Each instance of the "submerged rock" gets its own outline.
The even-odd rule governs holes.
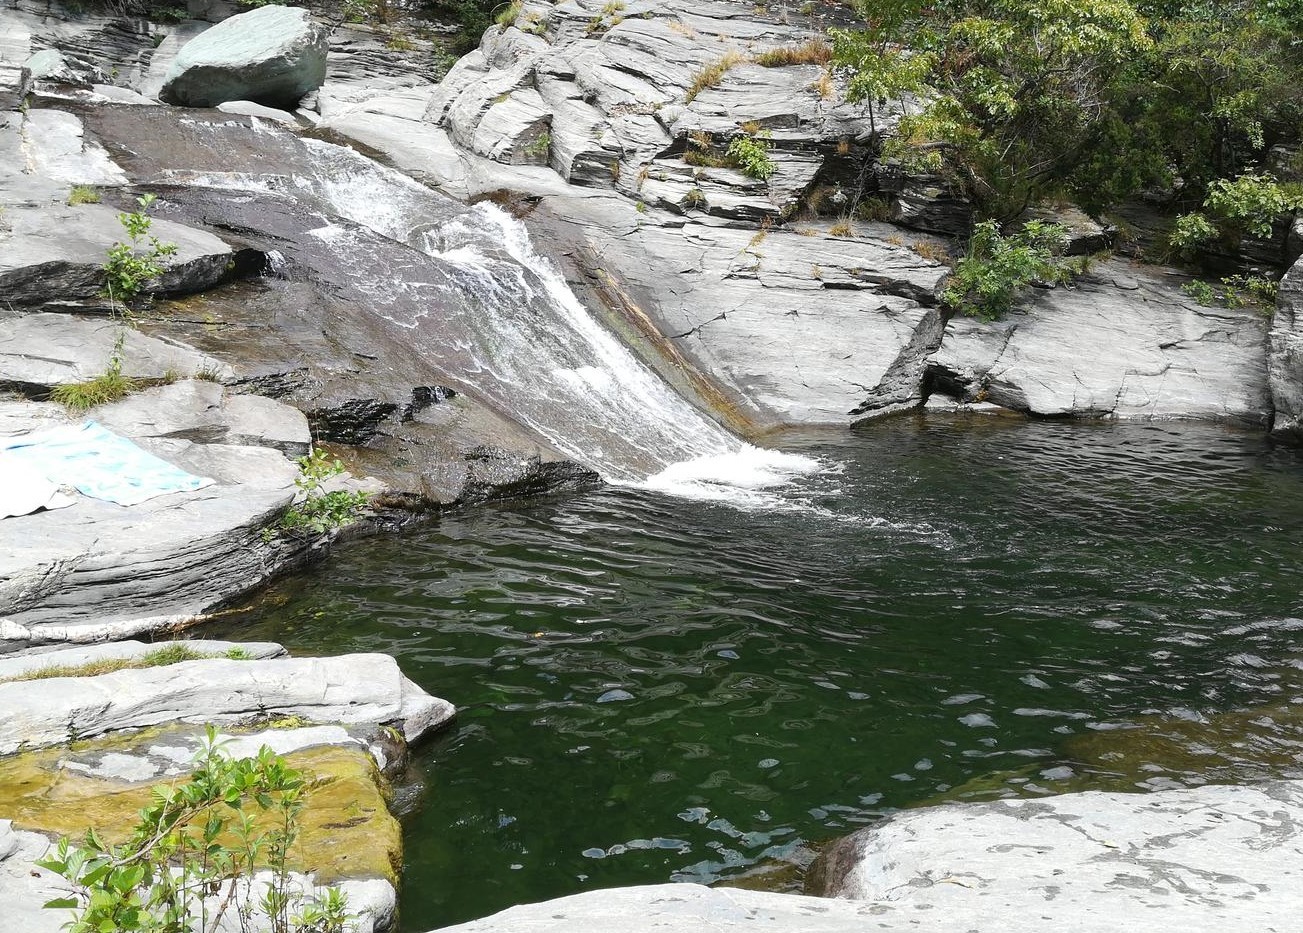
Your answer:
[[[291,107],[304,95],[320,86],[326,75],[327,29],[313,20],[309,11],[303,8],[268,5],[229,18],[184,44],[168,71],[159,95],[165,103],[208,108],[227,101],[246,100],[273,107]]]

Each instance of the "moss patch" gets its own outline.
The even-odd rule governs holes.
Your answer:
[[[387,785],[368,754],[359,747],[326,746],[298,751],[285,756],[289,765],[303,772],[308,784],[298,840],[288,856],[290,869],[315,873],[320,884],[331,884],[348,878],[379,877],[396,884],[402,858],[401,829],[386,805]],[[93,827],[107,842],[123,841],[136,821],[138,811],[149,802],[150,790],[158,781],[130,784],[87,775],[60,766],[65,750],[47,749],[0,760],[0,814],[12,819],[15,828],[77,838]],[[79,748],[120,748],[121,741],[103,744],[81,743]]]
[[[247,660],[252,657],[242,648],[233,648],[222,654],[208,654],[197,651],[184,644],[174,643],[135,658],[108,658],[86,662],[78,665],[52,665],[10,677],[0,678],[0,683],[67,677],[89,677],[127,669],[138,669],[169,665],[186,661],[219,658]]]

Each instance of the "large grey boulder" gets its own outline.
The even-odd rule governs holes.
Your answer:
[[[0,177],[0,207],[4,226],[0,233],[0,306],[36,306],[96,298],[105,282],[103,268],[109,247],[128,239],[116,210],[106,204],[89,203],[71,206],[66,203],[69,187],[19,173],[11,178]],[[148,290],[166,293],[185,293],[207,289],[227,277],[234,254],[230,247],[214,234],[155,217],[150,233],[162,242],[177,245],[176,252],[160,261],[165,270],[157,283],[151,283]]]
[[[1281,280],[1277,305],[1271,322],[1268,371],[1274,414],[1271,427],[1274,434],[1303,440],[1303,260],[1299,260]]]
[[[321,85],[326,75],[327,28],[313,21],[310,12],[303,8],[268,5],[233,17],[200,34],[181,48],[165,77],[159,98],[165,102],[184,106],[211,107],[227,101],[247,100],[273,107],[288,107]]]
[[[950,321],[939,349],[928,363],[941,390],[967,400],[987,400],[1011,409],[1042,415],[1069,415],[1147,419],[1190,418],[1236,420],[1265,425],[1270,410],[1266,366],[1266,320],[1259,310],[1208,307],[1181,293],[1177,274],[1114,260],[1103,264],[1072,287],[1038,291],[1024,307],[993,323],[960,316]]]

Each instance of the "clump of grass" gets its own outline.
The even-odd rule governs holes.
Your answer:
[[[516,0],[499,12],[495,19],[496,24],[504,30],[515,24],[522,10],[522,3]]]
[[[130,669],[141,669],[164,666],[186,661],[207,659],[215,656],[200,652],[182,643],[172,643],[135,658],[108,658],[91,661],[76,665],[52,665],[5,678],[0,678],[0,682],[17,682],[69,677],[90,677]],[[233,648],[224,653],[225,658],[237,660],[249,660],[253,657],[244,648]]]
[[[729,70],[743,61],[742,56],[735,51],[730,51],[721,58],[709,64],[694,75],[685,95],[685,103],[690,103],[704,90],[718,86]]]
[[[84,204],[97,204],[101,202],[101,197],[99,193],[95,188],[84,185],[76,185],[71,190],[67,200],[67,205],[74,206]]]
[[[885,199],[878,197],[869,197],[862,200],[856,208],[856,215],[863,220],[873,222],[883,222],[889,220],[891,215],[891,206]]]
[[[782,67],[803,64],[827,65],[832,59],[832,47],[821,38],[812,38],[803,43],[771,49],[757,55],[753,61],[764,67]]]
[[[825,68],[818,79],[811,84],[810,88],[814,91],[823,99],[827,100],[834,96],[836,90],[831,71]]]
[[[911,244],[911,248],[916,254],[925,259],[934,262],[948,265],[951,261],[951,256],[946,248],[933,242],[924,240]]]
[[[832,226],[829,230],[830,235],[836,237],[851,237],[855,236],[853,227],[849,220],[842,220]]]
[[[120,400],[141,388],[141,382],[122,373],[120,366],[111,365],[106,372],[83,382],[67,383],[56,386],[51,392],[50,399],[62,405],[72,412],[82,412],[99,405]]]

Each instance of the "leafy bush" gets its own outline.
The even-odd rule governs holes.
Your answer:
[[[1011,0],[855,0],[864,27],[833,32],[834,60],[846,70],[849,98],[876,103],[916,96],[926,102],[921,112],[907,115],[884,152],[907,165],[938,173],[976,205],[979,216],[1007,220],[1019,215],[1027,205],[1065,195],[1094,213],[1146,189],[1178,191],[1186,203],[1199,203],[1214,193],[1216,184],[1257,170],[1274,144],[1298,142],[1303,124],[1303,6],[1292,0]]]
[[[49,901],[46,908],[71,908],[76,912],[66,928],[72,933],[182,933],[214,929],[228,910],[245,921],[260,911],[274,933],[340,933],[349,918],[344,895],[334,887],[319,895],[303,896],[291,881],[287,864],[289,850],[297,838],[305,779],[265,745],[254,758],[233,759],[223,751],[210,725],[193,774],[184,783],[154,788],[152,804],[139,812],[139,820],[126,843],[107,845],[92,828],[78,845],[62,837],[53,854],[36,863],[72,882],[76,896]],[[250,883],[258,870],[269,870],[269,881],[255,904]]]
[[[743,135],[732,140],[727,151],[728,158],[733,161],[742,172],[750,177],[761,180],[768,180],[775,172],[775,166],[769,155],[769,147],[764,140],[764,135],[753,137]]]
[[[116,242],[109,248],[106,261],[102,268],[105,274],[104,295],[112,302],[128,306],[148,284],[165,272],[161,260],[176,253],[177,245],[163,242],[149,233],[153,222],[147,212],[156,199],[151,193],[137,198],[138,211],[118,214],[118,219],[128,235],[128,240]]]
[[[1233,309],[1253,305],[1267,311],[1275,307],[1280,284],[1275,280],[1260,275],[1232,275],[1221,279],[1220,289],[1201,279],[1194,279],[1182,286],[1181,291],[1196,300],[1199,304],[1209,306],[1222,306]]]
[[[1070,270],[1059,255],[1065,240],[1065,230],[1061,225],[1030,221],[1014,234],[1003,235],[995,221],[984,221],[976,226],[966,254],[956,263],[941,297],[944,304],[963,313],[985,320],[995,320],[1010,310],[1019,292],[1032,283],[1056,284],[1070,280]]]
[[[1175,251],[1188,258],[1202,248],[1219,241],[1233,248],[1246,235],[1265,239],[1271,237],[1276,221],[1283,216],[1294,214],[1303,206],[1303,199],[1268,175],[1244,174],[1234,179],[1220,179],[1212,182],[1203,204],[1203,211],[1186,214],[1178,218],[1168,241]]]
[[[371,496],[365,492],[352,492],[344,490],[324,491],[322,487],[328,478],[345,473],[343,464],[319,448],[297,460],[301,473],[295,481],[296,486],[305,493],[305,498],[286,512],[281,521],[281,527],[286,530],[320,534],[356,523]]]

